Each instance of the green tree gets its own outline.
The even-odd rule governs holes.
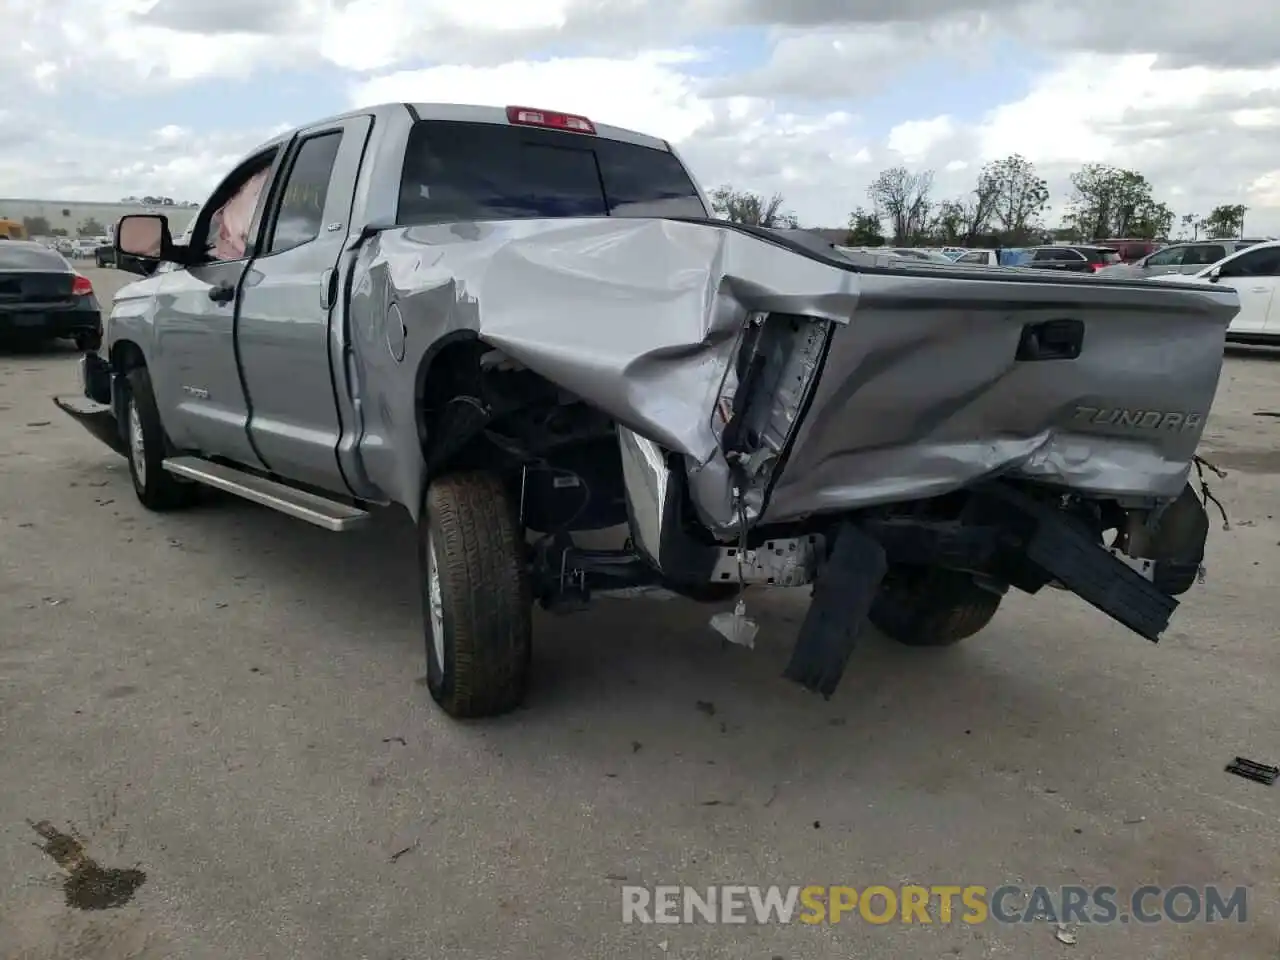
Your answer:
[[[928,233],[933,241],[946,245],[959,244],[965,237],[968,215],[964,200],[946,200],[936,204]]]
[[[1095,163],[1086,165],[1071,176],[1073,191],[1065,224],[1086,239],[1123,238],[1127,237],[1152,238],[1166,236],[1172,228],[1174,214],[1167,205],[1154,200],[1151,185],[1142,174],[1135,171]]]
[[[1204,226],[1207,236],[1222,238],[1234,238],[1243,236],[1244,221],[1248,208],[1240,203],[1230,205],[1220,205],[1214,208],[1204,220]]]
[[[28,237],[52,235],[52,228],[47,218],[41,216],[23,217],[23,226]]]
[[[106,228],[98,221],[91,216],[81,223],[78,228],[78,232],[80,236],[104,236],[107,232]]]
[[[1050,194],[1046,181],[1039,176],[1033,163],[1019,154],[1013,154],[1001,160],[993,161],[984,167],[982,177],[992,194],[990,219],[1007,243],[1027,243],[1041,232],[1038,222],[1048,203]]]
[[[727,184],[712,190],[711,199],[713,211],[723,218],[734,222],[771,228],[794,228],[798,226],[797,217],[784,210],[784,197],[778,192],[767,199],[753,192],[736,190]]]
[[[877,217],[888,221],[894,244],[907,244],[925,237],[933,204],[931,197],[934,175],[932,169],[915,174],[900,166],[883,170],[868,188],[867,193]]]
[[[849,223],[849,230],[846,242],[848,246],[867,247],[882,246],[885,242],[882,222],[875,213],[859,206],[850,214]]]

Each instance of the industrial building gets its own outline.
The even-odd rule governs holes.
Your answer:
[[[62,234],[74,238],[81,235],[110,234],[119,218],[128,214],[148,213],[163,214],[168,217],[172,233],[177,237],[182,234],[198,212],[198,206],[154,205],[135,202],[96,202],[7,198],[0,198],[0,220],[9,220],[28,225],[28,233],[35,234],[44,232],[29,229],[33,221],[38,225],[41,219],[46,223],[50,234]],[[96,223],[102,230],[88,229]]]

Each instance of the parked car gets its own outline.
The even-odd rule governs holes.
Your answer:
[[[959,264],[995,266],[1000,266],[999,252],[993,249],[971,249],[957,256],[955,262]]]
[[[70,337],[81,350],[98,350],[101,331],[101,312],[91,282],[75,270],[62,255],[35,242],[10,240],[0,245],[0,340],[39,340]]]
[[[883,257],[892,257],[948,265],[955,263],[951,258],[940,252],[918,248],[894,247],[850,247],[838,246],[834,248],[845,253],[863,253]]]
[[[428,690],[450,716],[498,714],[519,704],[530,678],[531,604],[570,609],[605,591],[655,586],[703,601],[739,603],[709,618],[721,635],[750,647],[754,633],[741,590],[812,584],[812,601],[784,674],[824,696],[835,690],[865,619],[905,645],[951,645],[986,626],[1009,588],[1066,587],[1143,637],[1156,639],[1201,568],[1209,519],[1187,478],[1222,369],[1221,331],[1240,306],[1235,291],[1026,271],[989,271],[855,252],[713,217],[705,195],[667,141],[550,110],[389,103],[317,122],[262,144],[232,170],[201,209],[186,244],[173,241],[165,216],[133,214],[118,222],[119,251],[172,266],[117,293],[101,349],[82,358],[83,398],[57,397],[57,404],[125,457],[139,501],[156,512],[191,505],[203,484],[337,532],[360,525],[378,505],[401,505],[418,529]],[[623,525],[631,535],[615,549],[582,549],[574,535]]]
[[[115,265],[116,257],[114,242],[97,246],[94,252],[95,265],[101,268]]]
[[[1120,262],[1120,254],[1112,248],[1089,245],[1069,245],[1067,246],[1044,246],[1032,248],[1032,256],[1024,265],[1032,268],[1087,273],[1093,273]]]
[[[1180,274],[1193,275],[1222,260],[1230,254],[1259,242],[1254,240],[1212,240],[1171,244],[1135,262],[1111,265],[1097,272],[1101,275],[1117,278],[1121,277],[1147,279],[1164,274]]]
[[[1240,302],[1240,309],[1226,330],[1227,342],[1255,345],[1280,345],[1280,295],[1276,292],[1280,284],[1280,241],[1263,241],[1246,247],[1231,254],[1219,262],[1203,268],[1191,277],[1196,280],[1235,290]],[[1177,275],[1164,274],[1151,278],[1156,281],[1174,281],[1188,279]]]

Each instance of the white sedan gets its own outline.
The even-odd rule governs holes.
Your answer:
[[[1236,252],[1190,276],[1175,274],[1152,277],[1150,282],[1176,282],[1199,281],[1229,286],[1237,291],[1241,305],[1240,311],[1230,324],[1226,335],[1229,342],[1260,345],[1280,345],[1280,296],[1276,295],[1280,282],[1280,241],[1266,241]]]

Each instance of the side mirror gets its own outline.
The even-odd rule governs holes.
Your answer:
[[[154,261],[185,262],[185,248],[177,245],[173,242],[167,218],[162,215],[137,214],[123,216],[117,223],[114,245],[119,259],[130,257]]]
[[[1220,282],[1222,271],[1220,266],[1211,270],[1207,276],[1207,278],[1210,282],[1215,283]]]

